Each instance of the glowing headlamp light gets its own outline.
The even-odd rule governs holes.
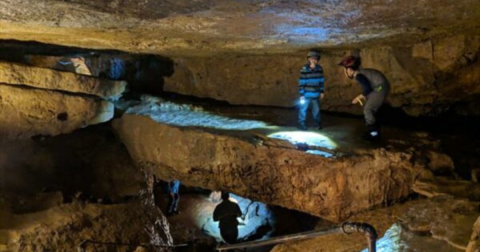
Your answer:
[[[299,103],[303,105],[304,103],[305,105],[305,101],[306,102],[304,97],[301,97],[299,101]]]

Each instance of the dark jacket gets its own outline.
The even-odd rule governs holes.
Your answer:
[[[388,81],[384,75],[380,71],[373,69],[359,69],[354,79],[361,85],[362,89],[362,94],[366,97],[372,92],[386,92],[390,89],[390,85]]]
[[[320,94],[324,92],[324,77],[323,68],[317,64],[314,69],[310,68],[309,64],[307,64],[302,67],[300,77],[298,81],[299,93],[301,96],[305,96],[307,98],[316,98],[320,97]]]
[[[225,226],[228,227],[237,226],[238,222],[237,217],[241,217],[242,213],[238,205],[238,204],[228,200],[224,200],[218,205],[216,207],[213,214],[213,218],[214,222],[219,221],[219,226],[221,227]]]

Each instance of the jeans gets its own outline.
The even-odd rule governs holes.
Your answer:
[[[170,193],[169,201],[167,209],[167,214],[171,215],[177,211],[178,211],[179,195],[179,193]]]
[[[320,98],[306,98],[305,96],[305,103],[303,104],[299,104],[299,109],[298,120],[299,126],[305,127],[306,126],[305,122],[306,122],[308,108],[311,106],[312,113],[313,119],[316,125],[317,126],[321,126],[320,105]]]

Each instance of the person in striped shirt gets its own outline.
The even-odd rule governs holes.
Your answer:
[[[298,128],[301,130],[307,130],[306,122],[308,109],[311,105],[312,114],[315,125],[315,129],[319,130],[322,129],[320,110],[320,101],[324,96],[324,79],[323,68],[317,63],[320,59],[320,54],[316,51],[310,51],[307,55],[308,63],[302,67],[300,77],[298,83],[300,99],[299,101]]]

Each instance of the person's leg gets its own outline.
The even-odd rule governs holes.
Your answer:
[[[376,113],[383,103],[385,98],[385,94],[384,93],[380,93],[372,92],[372,93],[368,95],[368,98],[366,103],[364,107],[364,112],[365,120],[367,125],[375,125],[376,123],[376,119],[375,115]]]
[[[367,130],[367,137],[378,137],[380,133],[379,132],[378,126],[377,124],[376,113],[381,106],[382,106],[385,99],[385,93],[378,93],[374,92],[369,95],[366,103],[364,107],[364,113]]]
[[[220,233],[224,241],[229,244],[233,244],[237,242],[238,234],[238,228],[236,227],[220,227]]]
[[[174,195],[175,197],[173,207],[173,213],[177,214],[179,213],[178,209],[179,199],[180,198],[179,193],[175,193]]]
[[[175,199],[175,197],[173,193],[169,193],[169,200],[167,210],[167,215],[172,215],[174,211]]]
[[[298,114],[298,128],[302,130],[306,130],[307,129],[306,125],[306,121],[307,113],[309,105],[309,99],[307,98],[306,97],[303,104],[300,103],[298,106],[299,111]]]
[[[315,124],[317,128],[317,129],[321,129],[322,127],[320,109],[320,99],[318,98],[312,98],[311,102],[312,104],[312,113]]]

